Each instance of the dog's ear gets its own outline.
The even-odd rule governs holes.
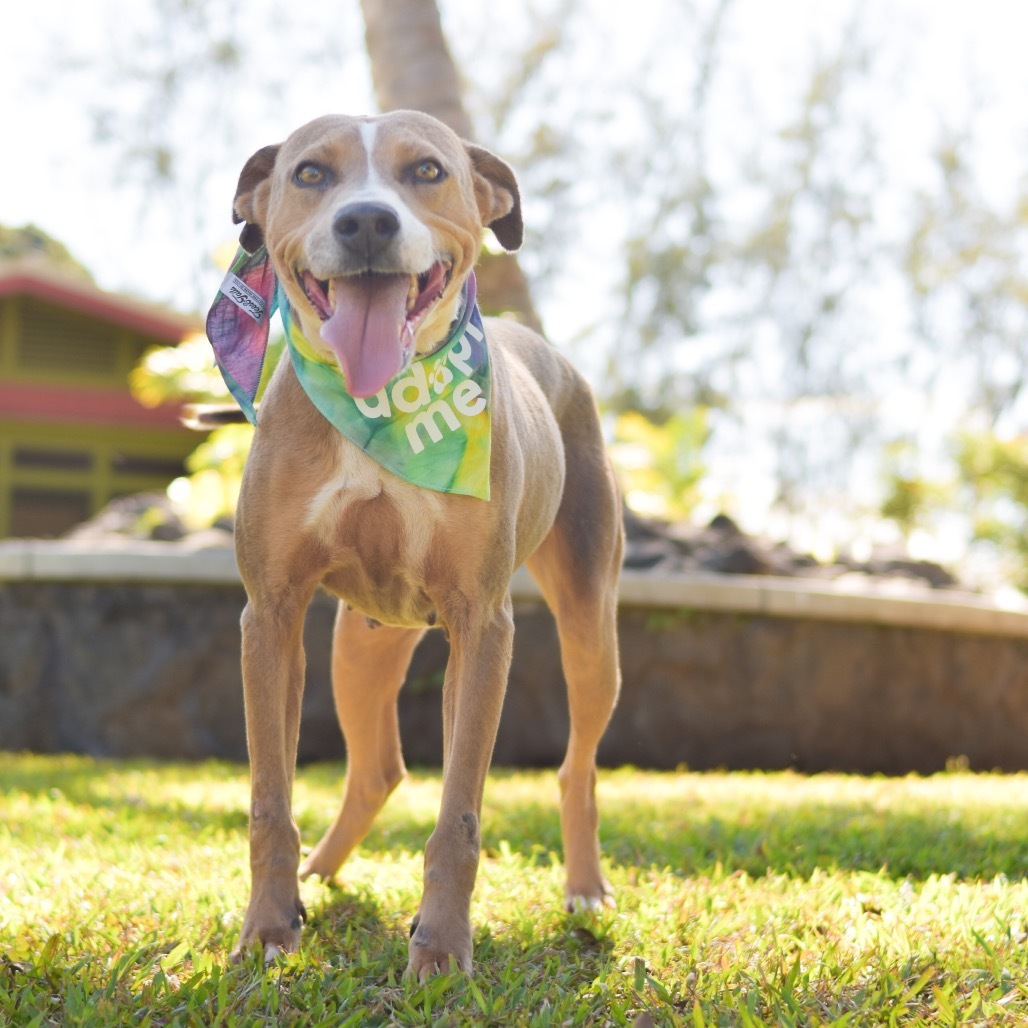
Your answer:
[[[233,203],[233,223],[246,222],[240,236],[240,243],[247,252],[254,253],[264,242],[263,229],[261,223],[263,210],[270,184],[269,180],[280,146],[268,145],[260,149],[247,160],[240,174]]]
[[[475,192],[483,224],[491,228],[498,241],[507,251],[514,252],[521,246],[523,238],[523,226],[519,188],[513,171],[506,163],[487,150],[474,144],[464,143],[472,166]]]

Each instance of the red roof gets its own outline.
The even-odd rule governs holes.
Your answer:
[[[0,298],[12,296],[29,296],[133,330],[168,344],[176,344],[189,334],[202,328],[200,320],[163,307],[120,294],[107,292],[86,281],[64,273],[37,259],[29,258],[0,263]]]
[[[0,417],[11,418],[21,421],[36,421],[122,425],[184,429],[179,418],[182,402],[151,408],[144,407],[136,401],[126,389],[97,388],[81,389],[73,387],[0,382]]]

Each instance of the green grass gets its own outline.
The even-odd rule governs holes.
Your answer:
[[[484,852],[473,909],[476,968],[474,979],[446,976],[423,987],[404,981],[407,929],[418,902],[422,845],[433,824],[441,787],[438,773],[417,773],[397,791],[338,887],[306,882],[301,891],[311,916],[302,951],[264,969],[256,956],[237,968],[227,962],[247,896],[246,770],[229,764],[171,765],[0,755],[0,1025],[628,1024],[645,1011],[657,1025],[1019,1025],[1028,1023],[1028,881],[1028,776],[974,775],[959,771],[927,778],[888,779],[784,774],[657,774],[626,770],[601,774],[604,851],[620,908],[598,919],[563,914],[555,774],[495,772],[488,782],[483,821]],[[314,842],[333,814],[341,791],[341,767],[302,768],[297,781],[296,811],[306,843]]]

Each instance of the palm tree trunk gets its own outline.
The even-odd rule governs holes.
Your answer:
[[[474,139],[473,127],[463,103],[460,76],[445,40],[436,0],[361,0],[366,29],[365,36],[377,102],[381,110],[414,109],[433,115],[466,139]],[[483,253],[479,263],[479,300],[485,314],[511,313],[520,321],[540,331],[541,324],[532,302],[527,281],[514,255]]]

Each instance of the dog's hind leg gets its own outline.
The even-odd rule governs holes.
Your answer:
[[[566,756],[558,774],[561,796],[561,820],[566,870],[566,909],[598,909],[614,903],[610,887],[601,872],[595,792],[597,747],[615,706],[620,684],[616,621],[617,583],[622,553],[619,500],[608,465],[601,455],[598,461],[569,461],[564,499],[551,533],[526,563],[556,618],[569,703],[570,733]]]
[[[334,629],[332,671],[334,700],[347,751],[347,767],[343,803],[332,825],[299,869],[301,880],[314,874],[329,880],[354,848],[361,842],[389,795],[405,775],[397,716],[397,697],[414,650],[425,629],[369,625],[364,615],[340,603]]]

